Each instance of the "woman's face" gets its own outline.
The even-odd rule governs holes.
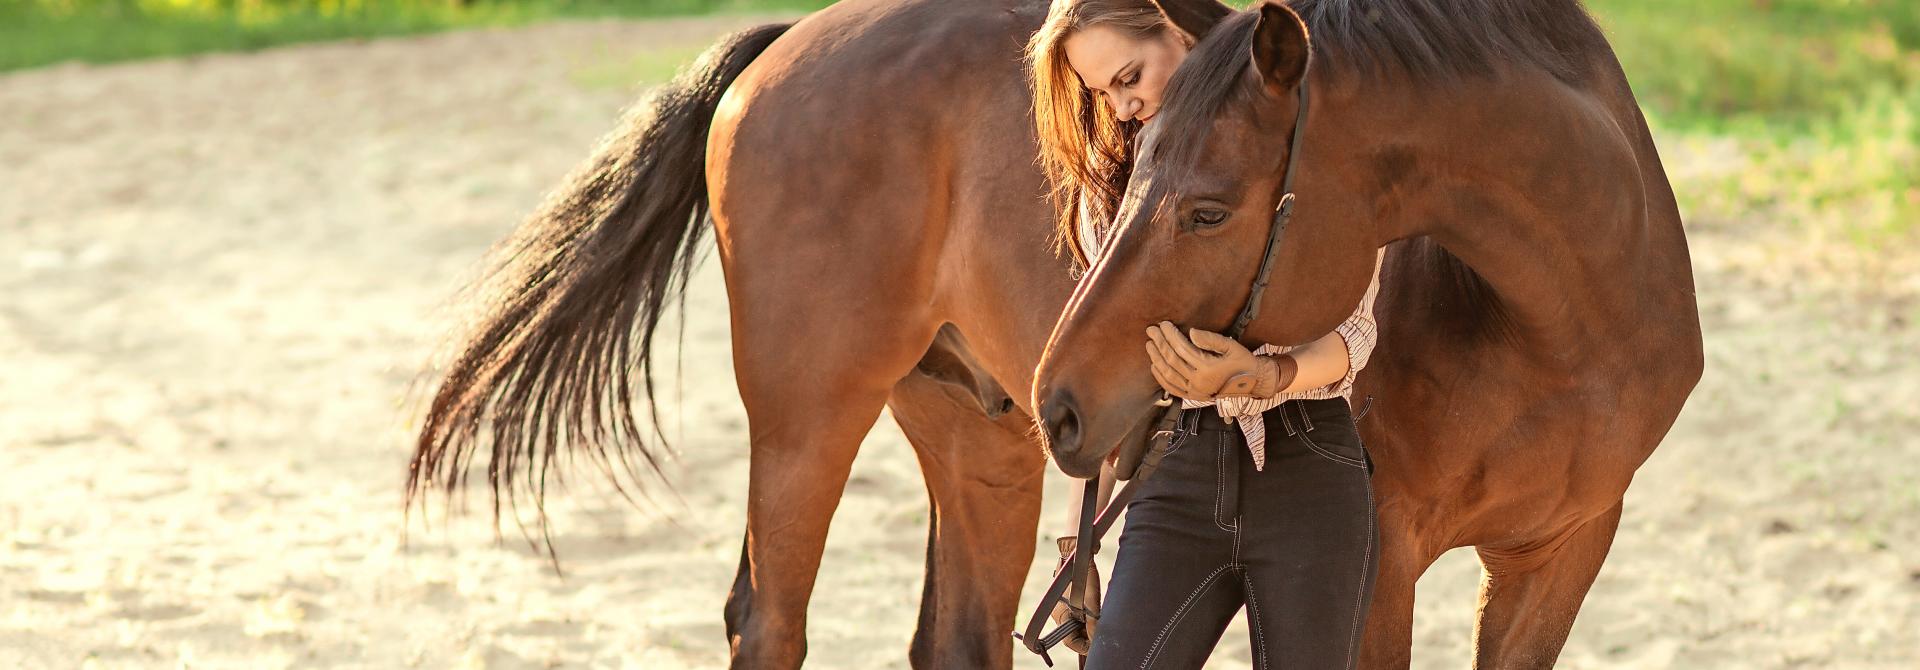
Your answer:
[[[1170,76],[1187,54],[1187,47],[1172,29],[1161,30],[1158,36],[1136,38],[1112,26],[1097,25],[1072,32],[1064,39],[1063,48],[1070,66],[1078,75],[1084,85],[1107,98],[1119,121],[1139,120],[1145,122],[1159,111],[1165,86]]]

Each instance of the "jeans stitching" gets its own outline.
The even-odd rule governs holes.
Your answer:
[[[1268,654],[1264,636],[1264,630],[1261,623],[1250,572],[1246,569],[1244,565],[1240,565],[1240,573],[1243,579],[1250,616],[1250,626],[1253,630],[1255,642],[1255,650],[1254,667],[1263,670],[1267,667]]]
[[[1297,433],[1290,418],[1284,408],[1284,403],[1281,410],[1278,413],[1287,435],[1292,436]]]
[[[1370,479],[1376,468],[1371,461],[1369,452],[1365,449],[1365,440],[1360,440],[1362,447],[1362,466]],[[1349,423],[1352,428],[1354,436],[1358,439],[1360,434],[1357,424],[1358,418],[1349,413]],[[1366,407],[1363,407],[1362,414],[1364,414],[1366,409],[1371,407],[1372,400],[1372,396],[1368,395],[1366,399],[1367,403]]]
[[[1232,532],[1232,545],[1230,555],[1230,561],[1237,564],[1238,562],[1238,552],[1240,545],[1240,539],[1241,535],[1237,530]],[[1235,528],[1238,529],[1241,520],[1238,514],[1236,515]]]
[[[1229,563],[1218,568],[1207,576],[1202,582],[1193,589],[1164,626],[1149,649],[1140,666],[1142,670],[1149,668],[1162,648],[1164,643],[1171,632],[1184,617],[1195,600],[1206,591],[1220,574],[1235,564]]]
[[[1372,558],[1371,553],[1375,519],[1375,504],[1370,476],[1364,479],[1367,503],[1367,523],[1364,538],[1365,542],[1360,569],[1360,588],[1356,590],[1354,605],[1350,622],[1349,641],[1347,647],[1347,659],[1343,667],[1349,668],[1353,667],[1355,650],[1359,631],[1361,610],[1365,602],[1367,571]]]
[[[1312,450],[1338,462],[1365,470],[1365,465],[1364,461],[1334,453],[1317,444],[1317,443],[1303,432],[1298,435],[1305,444]]]
[[[1302,403],[1294,403],[1296,409],[1300,415],[1304,428],[1304,432],[1311,432],[1314,428],[1306,409]]]
[[[1226,431],[1217,433],[1216,448],[1216,493],[1213,520],[1217,527],[1224,531],[1231,533],[1238,529],[1238,522],[1230,526],[1221,522],[1221,509],[1225,491],[1226,471],[1225,461],[1227,452],[1231,448]]]

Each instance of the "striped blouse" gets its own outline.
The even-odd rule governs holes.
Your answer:
[[[1257,470],[1264,468],[1264,422],[1259,419],[1262,413],[1288,400],[1305,399],[1351,398],[1353,381],[1368,360],[1377,339],[1376,322],[1373,313],[1373,304],[1378,291],[1384,252],[1383,248],[1376,251],[1375,266],[1370,284],[1351,315],[1333,330],[1340,335],[1347,349],[1349,364],[1344,377],[1322,386],[1282,394],[1266,399],[1247,397],[1227,397],[1209,401],[1182,399],[1182,408],[1195,408],[1217,405],[1217,410],[1226,420],[1239,426],[1244,436]],[[1105,219],[1089,216],[1089,202],[1083,198],[1079,204],[1079,235],[1084,256],[1094,260],[1104,247],[1103,233],[1089,222]],[[1257,355],[1285,353],[1298,347],[1263,344],[1252,352]]]

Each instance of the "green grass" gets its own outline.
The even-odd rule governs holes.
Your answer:
[[[1689,216],[1731,220],[1764,216],[1786,221],[1820,237],[1839,238],[1868,249],[1911,239],[1920,227],[1920,63],[1920,1],[1895,0],[1587,0],[1604,27],[1644,109],[1662,137],[1683,142],[1734,141],[1745,160],[1741,168],[1677,179],[1675,187]]]
[[[1920,0],[1585,0],[1606,30],[1654,127],[1666,142],[1736,142],[1744,163],[1741,168],[1675,178],[1687,215],[1730,220],[1769,216],[1869,247],[1920,232],[1920,65]],[[75,60],[97,62],[252,49],[299,42],[406,34],[466,27],[512,25],[570,17],[636,17],[762,10],[807,10],[830,4],[826,0],[172,0],[0,0],[0,72]],[[664,73],[692,54],[673,53],[578,74],[581,85],[597,87],[630,80],[633,72]]]
[[[1588,0],[1589,7],[1602,23],[1643,105],[1656,111],[1668,122],[1691,129],[1723,131],[1751,130],[1760,125],[1801,127],[1854,109],[1866,95],[1906,92],[1920,82],[1920,3],[1901,0]]]
[[[630,89],[638,82],[650,84],[667,81],[682,67],[694,60],[704,50],[700,48],[661,48],[653,49],[625,59],[602,59],[576,68],[567,75],[575,85],[588,90]]]
[[[556,18],[641,17],[751,11],[808,10],[829,4],[828,0],[143,0],[0,0],[0,71],[37,67],[68,61],[98,63],[226,51],[243,51],[304,42],[412,34],[468,27],[519,25]]]

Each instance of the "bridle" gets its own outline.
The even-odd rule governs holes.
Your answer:
[[[1080,620],[1070,620],[1042,636],[1041,631],[1051,614],[1053,604],[1072,586],[1068,601],[1070,608],[1085,611],[1087,585],[1083,584],[1094,555],[1099,549],[1099,540],[1110,528],[1143,481],[1156,469],[1161,458],[1188,438],[1195,429],[1180,422],[1183,410],[1163,388],[1154,404],[1163,408],[1154,425],[1149,447],[1129,480],[1104,507],[1099,506],[1098,475],[1085,487],[1075,549],[1071,557],[1071,568],[1061,570],[1050,584],[1024,631],[1012,633],[1030,650],[1039,655],[1049,668],[1054,665],[1047,651],[1082,628]],[[1271,220],[1263,256],[1247,300],[1225,335],[1237,341],[1256,317],[1277,256],[1283,234],[1291,218],[1296,197],[1292,188],[1303,139],[1308,107],[1308,88],[1304,73],[1299,83],[1299,104],[1280,190],[1281,194]],[[1083,667],[1087,657],[1080,656]]]

